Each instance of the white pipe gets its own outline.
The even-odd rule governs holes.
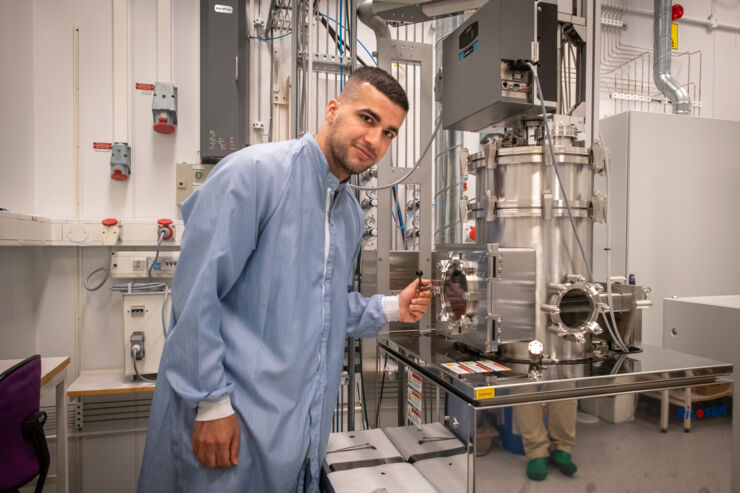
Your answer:
[[[721,30],[733,32],[740,32],[740,26],[730,24],[715,22],[713,16],[704,19],[687,17],[686,15],[680,18],[680,24],[686,23],[704,27],[709,30]],[[623,12],[650,17],[654,16],[653,11],[630,7],[620,8]]]
[[[171,55],[172,48],[171,35],[171,0],[157,0],[157,82],[172,82]]]
[[[653,64],[654,72],[654,81],[657,87],[672,103],[674,114],[689,114],[691,109],[691,102],[687,90],[671,75],[671,20],[672,4],[671,0],[654,0],[654,22],[653,26],[654,54]]]
[[[128,46],[128,0],[113,0],[113,138],[114,142],[128,142]]]

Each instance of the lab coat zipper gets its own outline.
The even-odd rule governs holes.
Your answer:
[[[330,234],[331,201],[331,188],[327,186],[326,200],[325,231],[324,254],[324,265],[322,279],[322,331],[325,323],[325,287],[327,270],[331,239]],[[319,365],[320,363],[320,348],[319,350]]]

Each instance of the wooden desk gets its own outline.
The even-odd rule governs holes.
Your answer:
[[[47,484],[56,484],[58,493],[68,493],[68,455],[67,432],[67,413],[65,393],[66,387],[66,368],[70,362],[70,358],[66,356],[60,357],[41,357],[41,393],[42,399],[49,391],[54,390],[55,394],[56,420],[56,475],[47,476]],[[11,360],[0,360],[0,373],[22,361],[20,358]]]

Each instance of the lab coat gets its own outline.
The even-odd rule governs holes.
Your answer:
[[[345,337],[373,337],[386,322],[380,294],[369,298],[348,290],[355,259],[361,247],[364,215],[348,185],[339,183],[313,136],[307,135],[300,140],[252,146],[232,154],[219,163],[202,186],[181,207],[186,226],[173,285],[172,318],[158,374],[139,483],[139,492],[282,492],[303,490],[302,466],[309,455],[313,491],[318,491],[318,475],[330,432],[343,362]],[[192,450],[192,429],[200,401],[219,401],[228,394],[242,430],[238,466],[208,469],[199,464]]]

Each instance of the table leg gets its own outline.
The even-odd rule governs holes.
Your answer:
[[[57,462],[56,466],[57,480],[57,491],[61,493],[68,493],[68,451],[67,428],[66,384],[66,378],[63,376],[56,385],[56,432],[57,436],[56,445]]]

